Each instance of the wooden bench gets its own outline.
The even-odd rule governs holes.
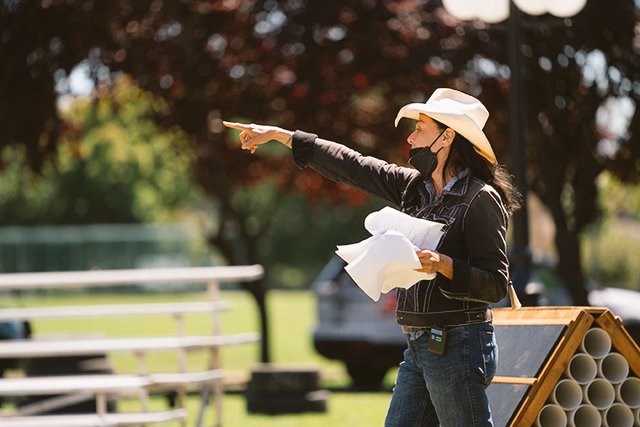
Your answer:
[[[234,335],[204,336],[139,337],[123,338],[75,339],[53,340],[42,339],[28,340],[18,340],[0,341],[0,358],[27,358],[98,354],[103,354],[118,351],[129,351],[138,354],[143,354],[148,351],[161,350],[190,350],[212,348],[224,346],[259,342],[259,336],[254,333],[243,333]]]
[[[107,400],[108,394],[118,394],[135,393],[139,397],[144,408],[148,406],[148,392],[170,390],[177,388],[190,389],[196,386],[222,380],[224,376],[222,369],[215,369],[210,371],[183,373],[157,373],[146,375],[85,375],[11,378],[0,380],[0,395],[9,396],[64,394],[53,399],[54,403],[46,403],[37,402],[21,409],[20,414],[28,414],[57,407],[58,403],[74,403],[95,398],[97,403],[97,415],[106,415]],[[4,425],[4,420],[17,418],[9,414],[0,417],[0,424]]]
[[[191,302],[171,304],[132,304],[29,308],[9,308],[0,310],[0,321],[111,316],[171,315],[177,323],[177,336],[125,338],[55,339],[37,339],[0,341],[0,358],[32,358],[100,354],[128,351],[138,356],[139,370],[137,375],[69,376],[0,379],[0,395],[10,396],[63,393],[51,400],[60,402],[91,398],[96,398],[97,414],[30,416],[41,407],[46,407],[47,403],[36,402],[22,412],[22,416],[2,417],[0,425],[28,426],[124,425],[158,423],[185,417],[185,411],[146,412],[148,391],[174,389],[178,391],[179,401],[184,404],[185,391],[196,386],[204,386],[197,425],[201,424],[204,409],[208,401],[209,389],[213,388],[216,425],[222,425],[222,380],[224,376],[220,365],[219,348],[225,346],[256,342],[260,340],[256,333],[222,335],[217,313],[230,307],[219,299],[218,282],[222,280],[249,281],[259,279],[263,273],[261,266],[207,267],[160,269],[4,274],[0,274],[0,289],[42,289],[124,285],[146,283],[183,283],[206,282],[210,300],[206,302]],[[140,397],[144,412],[132,414],[109,414],[106,410],[106,395],[136,393]],[[177,372],[150,373],[145,362],[147,351],[176,350],[179,356]],[[193,313],[209,313],[212,317],[212,336],[184,336],[183,316]],[[187,373],[186,352],[206,348],[211,354],[209,366],[203,371]]]
[[[187,373],[157,373],[146,375],[113,375],[109,374],[95,375],[56,376],[38,377],[24,377],[3,379],[0,383],[0,394],[8,396],[18,396],[26,394],[42,395],[73,392],[79,390],[95,394],[115,393],[130,390],[136,391],[152,389],[165,389],[181,385],[193,385],[224,378],[222,370],[217,370]]]
[[[214,302],[204,301],[202,302],[161,303],[138,305],[128,304],[110,305],[72,306],[41,307],[23,308],[8,308],[0,310],[0,321],[24,320],[91,317],[150,315],[159,315],[164,314],[176,316],[181,316],[185,314],[204,313],[227,310],[230,308],[229,304],[219,301]]]
[[[102,415],[95,414],[63,415],[32,416],[9,418],[3,418],[1,422],[3,427],[100,427],[123,426],[138,426],[146,424],[157,424],[186,419],[186,410],[181,408],[173,410],[159,412],[127,413],[106,413]]]

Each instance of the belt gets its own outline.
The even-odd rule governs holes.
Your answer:
[[[489,307],[484,309],[465,311],[439,312],[435,313],[418,313],[398,311],[396,313],[397,322],[401,325],[416,327],[431,327],[456,326],[468,324],[480,323],[493,320],[492,311]]]

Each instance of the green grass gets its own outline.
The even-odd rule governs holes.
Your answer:
[[[349,380],[341,363],[325,359],[314,351],[312,340],[312,331],[315,320],[315,302],[312,293],[275,291],[268,294],[267,305],[270,317],[271,351],[272,363],[283,366],[313,365],[320,369],[323,387],[331,387],[327,413],[268,416],[247,414],[245,407],[245,399],[241,393],[226,393],[224,399],[224,426],[284,427],[341,426],[357,427],[382,424],[390,396],[390,393],[356,393],[348,391]],[[31,323],[36,335],[66,334],[76,335],[135,336],[158,336],[176,334],[175,322],[168,316],[125,316],[119,317],[38,320]],[[16,299],[3,300],[3,306],[28,306],[142,303],[204,300],[208,297],[203,293],[188,294],[137,294],[26,296]],[[257,312],[253,298],[245,291],[223,291],[221,299],[230,302],[232,309],[221,314],[223,333],[259,331]],[[259,362],[259,344],[225,347],[222,352],[222,363],[230,381],[229,390],[240,390],[243,382],[249,377],[250,369]],[[178,370],[175,352],[151,352],[147,359],[149,370],[157,372]],[[137,373],[138,363],[132,354],[114,353],[108,357],[117,373]],[[188,315],[185,323],[187,334],[208,334],[211,330],[210,315]],[[189,370],[195,371],[205,369],[208,361],[207,352],[201,351],[188,356]],[[126,400],[119,404],[120,411],[132,411],[140,409],[137,401]],[[194,396],[189,398],[190,426],[197,412],[198,399]],[[166,405],[163,399],[153,399],[151,408],[164,409]],[[209,408],[206,425],[212,425],[213,408]],[[385,385],[391,386],[395,372],[389,372]]]
[[[247,415],[244,405],[244,398],[240,396],[226,396],[224,404],[224,416],[225,426],[238,427],[250,426],[255,427],[321,427],[330,426],[337,427],[342,426],[361,427],[382,425],[391,394],[385,393],[333,393],[329,398],[327,412],[322,414],[308,414],[268,416],[264,415]]]
[[[389,393],[334,393],[330,394],[327,413],[311,413],[276,415],[248,414],[245,407],[246,403],[244,397],[239,394],[226,394],[223,403],[223,426],[228,427],[353,427],[365,427],[382,425],[390,397]],[[198,397],[189,397],[187,405],[189,415],[188,426],[194,425],[199,406]],[[139,402],[131,400],[120,402],[118,407],[120,412],[135,411],[140,411]],[[203,426],[213,426],[215,415],[213,407],[209,406],[205,414]],[[164,401],[156,398],[152,400],[150,408],[154,410],[162,410],[167,408]],[[164,425],[172,427],[179,427],[178,422]]]

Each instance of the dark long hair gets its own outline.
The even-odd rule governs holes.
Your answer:
[[[454,172],[459,172],[465,168],[469,168],[471,175],[492,186],[499,194],[509,215],[511,215],[521,207],[522,203],[522,195],[514,183],[513,176],[509,173],[505,167],[499,164],[493,164],[478,153],[470,142],[457,131],[443,170],[444,175],[448,168],[453,168]],[[443,129],[447,129],[446,125],[436,122]]]

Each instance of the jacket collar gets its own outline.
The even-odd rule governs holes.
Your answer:
[[[452,195],[453,196],[463,196],[467,191],[469,183],[470,173],[469,169],[466,168],[449,180],[444,186],[442,196]],[[425,181],[425,187],[430,196],[430,200],[434,200],[437,198],[434,187],[433,180],[431,179]]]

